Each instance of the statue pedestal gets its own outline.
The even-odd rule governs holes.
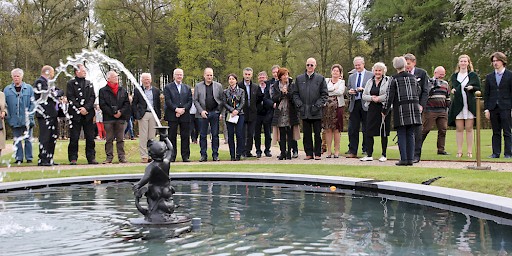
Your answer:
[[[171,220],[164,222],[160,222],[148,221],[144,219],[146,218],[133,218],[129,219],[130,223],[133,225],[146,225],[155,226],[170,225],[174,225],[189,222],[191,221],[191,218],[184,216],[183,216],[176,215],[171,218]]]

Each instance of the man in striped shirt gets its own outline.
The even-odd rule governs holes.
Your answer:
[[[446,72],[443,66],[437,66],[434,71],[434,77],[428,81],[430,86],[429,95],[426,106],[422,119],[423,121],[422,140],[424,141],[426,137],[436,123],[438,129],[437,150],[437,155],[449,155],[445,150],[445,143],[448,120],[447,116],[448,108],[450,104],[450,92],[448,82],[444,80]]]

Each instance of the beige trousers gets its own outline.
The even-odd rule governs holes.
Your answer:
[[[139,135],[139,150],[141,158],[148,158],[147,141],[155,138],[156,134],[156,122],[151,112],[146,112],[143,117],[139,120],[138,119]]]

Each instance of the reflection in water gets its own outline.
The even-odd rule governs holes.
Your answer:
[[[48,255],[82,254],[165,255],[275,255],[279,254],[294,255],[505,255],[511,251],[512,232],[509,226],[498,225],[494,222],[444,210],[377,197],[365,197],[353,194],[351,190],[330,192],[328,188],[271,184],[255,186],[246,183],[208,182],[176,182],[175,203],[182,205],[176,212],[203,219],[200,231],[178,235],[173,231],[182,226],[166,227],[152,227],[130,226],[128,218],[140,217],[135,207],[130,184],[77,185],[68,187],[38,189],[29,193],[22,191],[0,194],[0,243],[3,255],[25,255],[29,254]]]

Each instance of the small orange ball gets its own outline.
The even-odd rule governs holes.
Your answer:
[[[337,188],[335,186],[331,186],[330,189],[330,191],[334,192],[334,190],[335,192]]]

